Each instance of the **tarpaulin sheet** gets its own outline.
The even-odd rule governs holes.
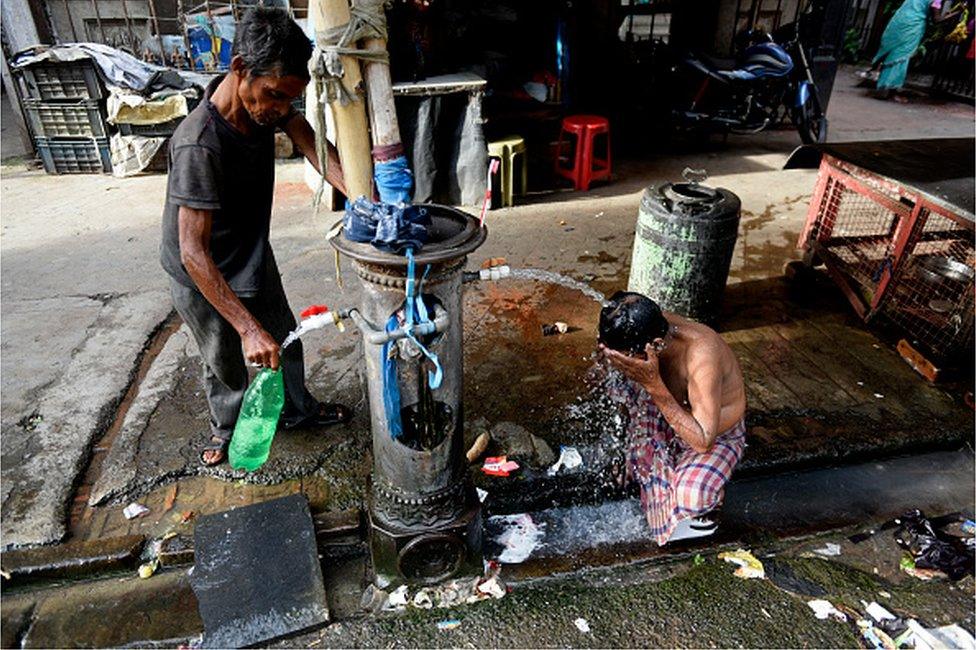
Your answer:
[[[103,44],[87,42],[52,46],[43,50],[26,52],[15,56],[11,64],[14,69],[44,62],[65,62],[92,59],[107,85],[123,87],[147,95],[160,90],[169,89],[181,90],[193,87],[205,88],[210,78],[201,74],[175,70],[144,62],[127,53]]]
[[[397,96],[395,100],[400,131],[409,164],[414,174],[414,203],[432,202],[450,205],[478,205],[483,199],[486,188],[487,150],[482,127],[481,92],[462,92],[435,96]]]

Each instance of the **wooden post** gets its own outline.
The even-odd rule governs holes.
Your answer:
[[[402,144],[395,107],[389,64],[381,62],[366,60],[364,64],[364,74],[366,82],[370,121],[374,150],[374,159],[379,161],[392,159],[403,152],[392,145]],[[386,52],[387,44],[386,40],[381,38],[372,38],[363,40],[363,49]],[[377,10],[383,12],[383,3],[379,1]]]
[[[77,33],[73,21],[73,17],[71,13],[68,0],[63,0],[64,7],[68,21],[71,31],[73,42],[78,42]]]
[[[354,200],[360,196],[372,197],[372,165],[366,115],[366,107],[362,97],[362,78],[358,60],[350,56],[341,56],[344,76],[339,82],[355,100],[344,105],[338,98],[330,104],[336,126],[336,144],[349,198]],[[350,19],[350,10],[347,0],[309,0],[309,16],[317,33],[347,24]],[[325,134],[321,133],[316,135],[325,139]]]

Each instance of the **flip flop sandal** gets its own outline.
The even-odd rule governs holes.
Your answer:
[[[320,427],[325,427],[348,422],[352,418],[353,414],[352,410],[341,404],[335,403],[326,403],[322,405],[324,408],[324,413],[320,413],[309,415],[297,421],[283,423],[283,428],[287,430],[293,430]]]
[[[220,465],[228,460],[228,450],[230,439],[224,439],[212,438],[210,443],[201,448],[199,455],[201,464],[206,467],[214,467]],[[214,452],[220,452],[224,455],[219,461],[213,462],[207,462],[204,457],[207,451]]]

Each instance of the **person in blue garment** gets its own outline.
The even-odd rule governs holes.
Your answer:
[[[941,0],[905,0],[892,17],[883,33],[879,49],[873,60],[874,67],[880,66],[876,96],[885,99],[889,98],[904,85],[910,60],[918,49],[925,32],[930,8],[941,9]]]

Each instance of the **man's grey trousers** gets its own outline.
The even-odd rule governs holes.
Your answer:
[[[204,363],[204,382],[211,418],[212,436],[227,440],[231,437],[248,383],[248,377],[240,336],[197,289],[187,287],[171,279],[170,286],[174,306],[194,336]],[[280,343],[297,325],[285,295],[276,263],[270,249],[265,260],[265,270],[260,290],[256,296],[240,298],[243,304],[273,338]],[[285,389],[285,403],[281,418],[282,424],[296,423],[317,412],[320,404],[305,387],[303,349],[300,341],[295,341],[281,353],[281,365]]]

